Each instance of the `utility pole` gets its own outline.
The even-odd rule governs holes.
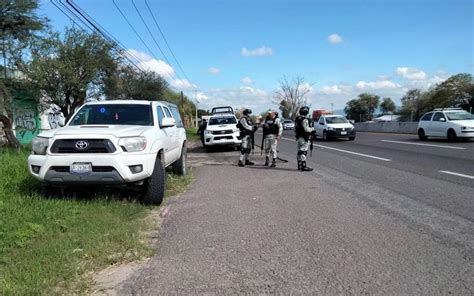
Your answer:
[[[198,102],[199,104],[197,97],[197,90],[194,90],[195,96],[195,103],[196,101],[195,106],[195,127],[198,128]]]
[[[331,107],[331,112],[332,114],[333,110],[334,103],[330,103]]]

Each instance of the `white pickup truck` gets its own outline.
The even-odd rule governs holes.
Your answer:
[[[166,102],[125,100],[123,101],[103,101],[86,103],[69,120],[65,127],[40,133],[32,142],[32,153],[28,159],[29,172],[41,182],[47,191],[52,187],[98,185],[135,187],[140,190],[143,203],[156,205],[162,203],[165,187],[165,168],[170,166],[177,175],[186,175],[186,133],[177,106]]]

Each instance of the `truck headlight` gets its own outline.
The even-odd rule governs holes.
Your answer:
[[[207,135],[212,134],[212,131],[206,130],[205,129],[204,134]]]
[[[328,127],[328,130],[333,130],[333,128],[332,127]]]
[[[127,152],[136,152],[144,150],[146,147],[146,138],[144,137],[126,137],[124,138],[120,138],[119,141],[119,146],[120,146]]]
[[[49,138],[41,137],[35,137],[32,141],[32,150],[34,153],[35,154],[41,155],[45,155],[49,144]]]

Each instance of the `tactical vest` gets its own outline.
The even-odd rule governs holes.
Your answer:
[[[241,118],[240,118],[238,123],[237,126],[239,129],[241,133],[241,135],[249,135],[253,132],[244,128],[244,127],[241,123],[242,118],[243,119],[246,120],[247,124],[251,126],[253,126],[253,124],[250,118],[251,117],[245,116]]]
[[[263,133],[266,135],[270,134],[277,135],[278,135],[279,131],[279,127],[276,121],[277,118],[276,117],[273,119],[267,118],[263,126]]]
[[[295,134],[296,138],[303,138],[308,141],[310,133],[307,133],[304,129],[303,125],[302,124],[304,120],[308,120],[308,125],[311,126],[311,120],[304,116],[299,115],[295,120]]]

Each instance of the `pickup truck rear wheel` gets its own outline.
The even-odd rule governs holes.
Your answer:
[[[182,147],[180,158],[174,163],[172,167],[175,174],[182,176],[182,175],[186,175],[187,172],[186,167],[187,153],[186,144],[184,143]]]
[[[144,184],[143,197],[142,202],[147,205],[160,205],[163,201],[165,189],[165,172],[164,167],[160,159],[156,159],[154,169],[152,174]]]

